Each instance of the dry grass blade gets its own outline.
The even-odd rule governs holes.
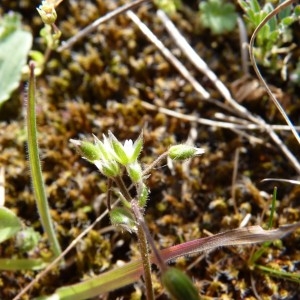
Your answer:
[[[298,180],[285,179],[277,178],[266,178],[261,181],[262,182],[270,181],[279,182],[287,183],[291,184],[300,185],[300,181]]]
[[[255,30],[251,38],[249,46],[250,56],[251,61],[255,71],[259,79],[262,83],[271,99],[285,120],[288,125],[289,125],[290,129],[298,142],[300,145],[300,138],[294,126],[287,115],[279,102],[274,95],[261,75],[256,63],[253,51],[254,41],[258,33],[261,29],[270,19],[276,15],[285,8],[295,2],[294,0],[288,0],[279,5],[271,12],[266,16]],[[298,169],[298,173],[300,173],[300,169]]]
[[[163,45],[163,44],[150,30],[138,17],[134,12],[128,10],[127,15],[138,27],[147,37],[161,52],[164,56],[179,72],[193,87],[202,97],[204,99],[208,101],[209,101],[210,95],[191,75],[190,73],[180,61],[174,56],[170,50]]]
[[[0,167],[0,207],[3,206],[4,206],[5,200],[5,171],[4,167]]]
[[[207,237],[187,242],[186,243],[174,246],[162,251],[162,256],[167,260],[176,258],[185,255],[205,251],[224,246],[243,245],[258,243],[279,239],[299,228],[300,228],[300,222],[293,224],[285,225],[281,226],[277,229],[269,230],[264,230],[259,225],[249,227],[239,228]],[[165,255],[167,251],[168,255]]]

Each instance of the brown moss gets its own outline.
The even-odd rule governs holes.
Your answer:
[[[82,160],[69,143],[69,138],[90,137],[92,132],[99,137],[109,129],[121,140],[135,138],[143,131],[144,135],[144,147],[141,159],[145,167],[172,144],[184,142],[194,124],[143,108],[141,100],[187,114],[210,118],[220,109],[209,104],[200,102],[199,97],[153,45],[152,46],[124,14],[123,15],[104,24],[69,50],[59,53],[52,53],[42,76],[37,79],[38,99],[38,123],[43,172],[46,181],[49,200],[61,243],[64,248],[105,209],[102,198],[106,190],[106,181],[93,166]],[[170,169],[164,164],[153,171],[147,182],[151,190],[150,198],[146,212],[146,219],[159,247],[166,247],[180,242],[237,227],[247,212],[253,214],[249,224],[266,224],[268,219],[269,202],[260,195],[273,193],[273,183],[260,183],[261,178],[272,177],[293,178],[296,174],[279,150],[270,145],[270,141],[259,133],[253,133],[264,140],[264,145],[252,144],[238,135],[226,129],[219,129],[197,125],[196,146],[206,146],[207,154],[191,161],[188,170],[177,163]],[[300,293],[299,284],[271,276],[247,263],[257,246],[249,246],[241,249],[231,248],[213,251],[192,266],[189,272],[205,299],[254,299],[255,295],[251,287],[253,282],[258,294],[263,298],[280,297]],[[57,268],[48,274],[24,299],[53,292],[58,287],[77,282],[113,267],[116,260],[128,261],[139,256],[134,238],[119,231],[109,231],[102,235],[97,231],[109,225],[109,220],[104,219],[96,230],[90,232],[67,257],[67,266],[65,270]],[[32,194],[26,159],[24,123],[21,111],[16,116],[10,115],[7,121],[0,123],[0,164],[5,167],[6,206],[12,208],[27,224],[42,232]],[[241,78],[237,33],[217,37],[204,30],[197,31],[186,14],[177,13],[174,17],[177,26],[187,37],[193,47],[229,87],[234,79]],[[123,1],[64,1],[58,9],[58,27],[62,30],[63,39],[67,39],[101,15],[119,5]],[[283,240],[283,247],[270,246],[257,263],[266,266],[299,273],[299,231]],[[279,192],[274,226],[299,221],[299,188],[284,184],[278,184]],[[35,272],[2,272],[0,276],[0,299],[10,299],[35,276]],[[18,10],[35,35],[35,49],[45,49],[38,37],[40,22],[32,20],[37,2],[19,1],[3,1],[4,10]],[[174,44],[156,18],[154,9],[147,4],[138,9],[139,15],[170,49],[177,53]],[[234,153],[237,146],[242,148],[236,186],[236,202],[239,211],[236,215],[231,198],[231,181],[234,164]],[[254,105],[255,113],[264,115],[268,121],[278,120],[270,105],[264,106],[259,98],[247,105]],[[297,94],[290,86],[288,95],[282,87],[283,99],[288,99],[286,109],[291,111],[297,120]],[[212,94],[215,98],[221,98],[206,78],[198,74],[188,61],[178,53],[180,59]],[[0,255],[7,257],[15,255],[13,241],[0,245]],[[37,251],[44,256],[50,256],[44,235]],[[178,265],[184,268],[197,261],[198,257],[182,258]],[[112,297],[124,296],[126,300],[133,291],[125,289],[126,295],[116,291]],[[157,295],[163,293],[160,284],[155,284]],[[299,146],[290,140],[289,145],[298,152]],[[139,295],[143,288],[139,284],[135,293]],[[244,89],[248,86],[244,83],[239,88]],[[166,299],[162,294],[159,299]]]

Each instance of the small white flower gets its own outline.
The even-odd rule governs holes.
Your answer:
[[[108,132],[109,136],[109,141],[114,151],[115,159],[121,164],[125,166],[129,164],[134,163],[137,159],[142,149],[143,142],[142,135],[140,135],[138,139],[133,143],[134,142],[130,139],[131,140],[125,140],[124,145],[118,141],[116,137],[110,131]]]

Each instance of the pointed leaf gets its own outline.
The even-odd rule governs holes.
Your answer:
[[[14,236],[22,227],[21,221],[19,219],[12,211],[5,207],[0,207],[0,243]]]
[[[21,30],[17,30],[4,37],[5,38],[0,38],[0,99],[0,106],[4,101],[8,100],[12,92],[18,87],[21,77],[22,68],[25,66],[28,53],[32,45],[32,35],[28,32]],[[0,30],[1,32],[1,25]]]

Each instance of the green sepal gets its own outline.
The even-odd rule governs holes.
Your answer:
[[[113,151],[109,142],[105,135],[103,135],[104,141],[104,142],[101,141],[94,135],[93,134],[94,138],[95,144],[99,149],[100,152],[104,159],[109,160],[113,158],[112,155],[112,151]]]
[[[142,169],[140,164],[136,161],[136,162],[129,164],[126,169],[127,169],[128,174],[131,180],[135,183],[141,180],[142,178]]]
[[[116,177],[121,175],[121,171],[120,166],[117,161],[111,160],[106,161],[98,160],[93,162],[94,164],[100,171],[104,176],[109,177],[111,178]]]
[[[108,133],[110,142],[117,157],[115,158],[123,165],[127,165],[129,161],[126,153],[123,146],[117,139],[110,130]]]
[[[86,141],[82,141],[80,144],[79,149],[83,157],[91,162],[102,159],[101,158],[101,153],[98,148],[97,146],[90,142]]]
[[[142,132],[136,141],[135,141],[133,145],[134,151],[132,155],[131,160],[132,162],[137,160],[137,159],[141,152],[143,145],[143,134]]]
[[[164,286],[172,297],[177,300],[187,299],[190,300],[198,300],[200,299],[199,294],[197,290],[193,284],[190,278],[184,273],[178,269],[177,269],[173,267],[169,267],[162,275],[162,282]]]

